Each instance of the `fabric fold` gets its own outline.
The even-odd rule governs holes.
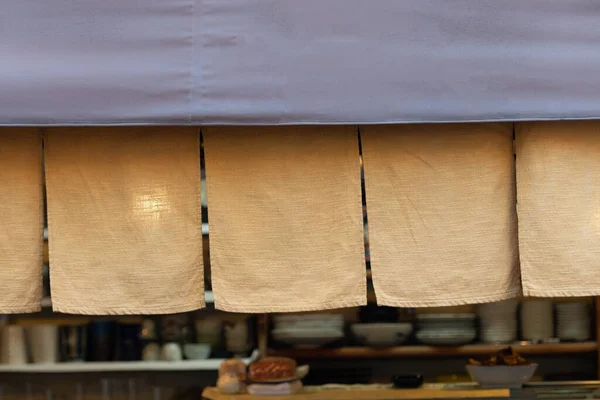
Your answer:
[[[372,274],[378,304],[405,307],[445,306],[496,301],[518,296],[521,292],[518,259],[516,229],[514,161],[511,124],[461,124],[374,126],[361,127],[364,165]]]
[[[40,129],[30,128],[0,128],[0,300],[0,314],[35,312],[41,310],[42,288],[43,209],[42,135]]]
[[[216,308],[236,312],[283,312],[319,310],[362,305],[366,303],[366,289],[359,154],[356,127],[216,127],[203,129],[210,229],[212,282]]]
[[[522,275],[524,293],[529,296],[545,297],[582,296],[600,295],[600,249],[598,245],[600,238],[600,121],[558,121],[521,123],[516,124],[517,182],[519,224],[519,240]]]
[[[123,127],[91,128],[49,128],[46,138],[46,167],[52,300],[54,311],[82,314],[158,314],[190,311],[204,306],[200,190],[200,154],[198,129],[191,127]]]

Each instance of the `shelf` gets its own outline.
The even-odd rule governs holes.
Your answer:
[[[399,400],[407,400],[454,399],[511,399],[510,389],[482,389],[478,388],[456,389],[443,389],[423,387],[416,389],[394,389],[380,385],[333,385],[328,387],[306,387],[300,392],[290,396],[261,396],[246,394],[227,395],[220,393],[216,387],[208,387],[203,390],[202,397],[211,400],[268,400],[273,399],[280,400],[284,399],[305,400],[354,400],[358,399]]]
[[[269,349],[268,354],[274,356],[282,356],[303,359],[324,359],[347,358],[410,358],[433,357],[444,356],[448,357],[455,356],[480,356],[489,355],[508,346],[504,345],[495,345],[476,344],[456,347],[416,346],[402,346],[387,348],[348,347],[333,349],[293,349],[277,350]],[[574,343],[540,344],[512,345],[513,349],[517,352],[524,355],[595,353],[598,348],[597,342],[591,342]]]
[[[0,365],[0,373],[81,373],[104,372],[133,372],[156,371],[213,371],[218,370],[219,366],[224,359],[209,359],[205,360],[188,360],[175,362],[161,361],[101,362],[73,362],[50,364],[46,364]],[[250,357],[242,359],[247,365],[258,358],[258,351],[255,349]]]

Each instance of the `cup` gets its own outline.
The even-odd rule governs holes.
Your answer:
[[[177,343],[173,342],[169,342],[164,344],[162,348],[162,356],[163,360],[168,361],[181,361],[183,358],[181,346]]]
[[[161,349],[157,342],[150,342],[145,345],[142,352],[142,360],[145,361],[159,361],[161,358]]]
[[[200,360],[209,358],[211,349],[211,345],[209,344],[187,343],[189,344],[184,344],[183,348],[183,352],[186,358],[190,360]]]
[[[28,362],[24,327],[16,325],[10,325],[5,327],[2,333],[1,352],[1,357],[2,363],[16,365],[25,364]]]
[[[58,327],[54,325],[36,325],[28,327],[29,340],[33,362],[39,364],[57,363],[59,358],[58,349]]]
[[[141,326],[138,324],[132,324],[120,323],[118,326],[118,351],[117,358],[121,361],[136,361],[141,359],[141,344],[140,340]]]
[[[116,323],[112,321],[93,321],[88,326],[88,344],[89,342],[88,357],[88,361],[112,361],[114,358],[116,330]]]
[[[84,325],[68,325],[59,327],[60,349],[60,358],[64,361],[86,361],[87,339],[87,327]]]

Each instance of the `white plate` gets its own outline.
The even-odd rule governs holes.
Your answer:
[[[517,325],[516,321],[512,322],[513,321],[509,322],[503,322],[495,323],[497,322],[486,324],[482,324],[482,328],[489,329],[512,329],[516,327]]]
[[[425,321],[438,320],[442,321],[451,320],[468,320],[470,321],[475,319],[477,315],[473,313],[442,313],[438,314],[417,314],[417,321]]]
[[[501,320],[497,321],[482,321],[481,326],[484,327],[496,328],[497,327],[513,327],[518,325],[517,321],[515,320]]]
[[[572,320],[563,320],[557,321],[557,326],[565,325],[589,325],[590,323],[591,322],[586,319],[576,319]]]
[[[557,324],[561,324],[561,323],[565,324],[578,323],[590,323],[590,319],[586,317],[587,318],[571,318],[557,319]]]
[[[501,329],[503,330],[497,329],[482,329],[481,332],[487,334],[502,334],[513,333],[517,331],[517,329],[515,328],[513,329]]]
[[[422,322],[418,323],[418,330],[423,331],[434,331],[457,330],[470,331],[476,329],[475,323],[470,321],[462,322],[441,321],[437,322]]]
[[[516,332],[517,330],[515,325],[514,327],[508,328],[499,328],[493,329],[495,328],[487,328],[483,327],[481,330],[482,333],[497,334],[502,334],[512,332]]]
[[[587,310],[575,309],[558,309],[557,311],[557,315],[559,316],[576,315],[587,316],[590,314]]]
[[[300,380],[296,380],[291,382],[276,384],[251,384],[247,386],[247,390],[250,395],[259,396],[285,396],[290,395],[297,392],[302,388],[302,384]]]
[[[432,337],[440,337],[461,336],[471,334],[471,331],[457,330],[432,331],[425,330],[421,330],[415,334],[419,337],[425,337],[423,336]]]
[[[417,332],[416,336],[418,341],[424,344],[431,345],[453,345],[451,346],[463,345],[472,342],[476,336],[476,330],[470,331],[457,331],[453,332],[449,331],[444,332],[424,331]]]
[[[517,330],[517,326],[515,325],[511,327],[496,328],[490,327],[481,327],[481,332],[493,333],[497,333],[514,332]]]
[[[517,326],[517,322],[515,321],[501,321],[497,322],[493,322],[487,323],[482,324],[482,327],[487,328],[493,329],[498,328],[511,328]]]

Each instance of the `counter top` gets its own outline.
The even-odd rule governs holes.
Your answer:
[[[284,396],[255,396],[247,394],[231,395],[226,395],[222,394],[214,387],[206,388],[203,393],[204,398],[210,400],[303,400],[391,400],[399,399],[408,400],[431,399],[469,399],[490,398],[501,399],[510,397],[510,389],[452,389],[430,388],[408,389],[383,389],[375,388],[371,389],[366,385],[362,385],[354,389],[343,389],[311,387],[306,387],[300,392],[292,395]]]

